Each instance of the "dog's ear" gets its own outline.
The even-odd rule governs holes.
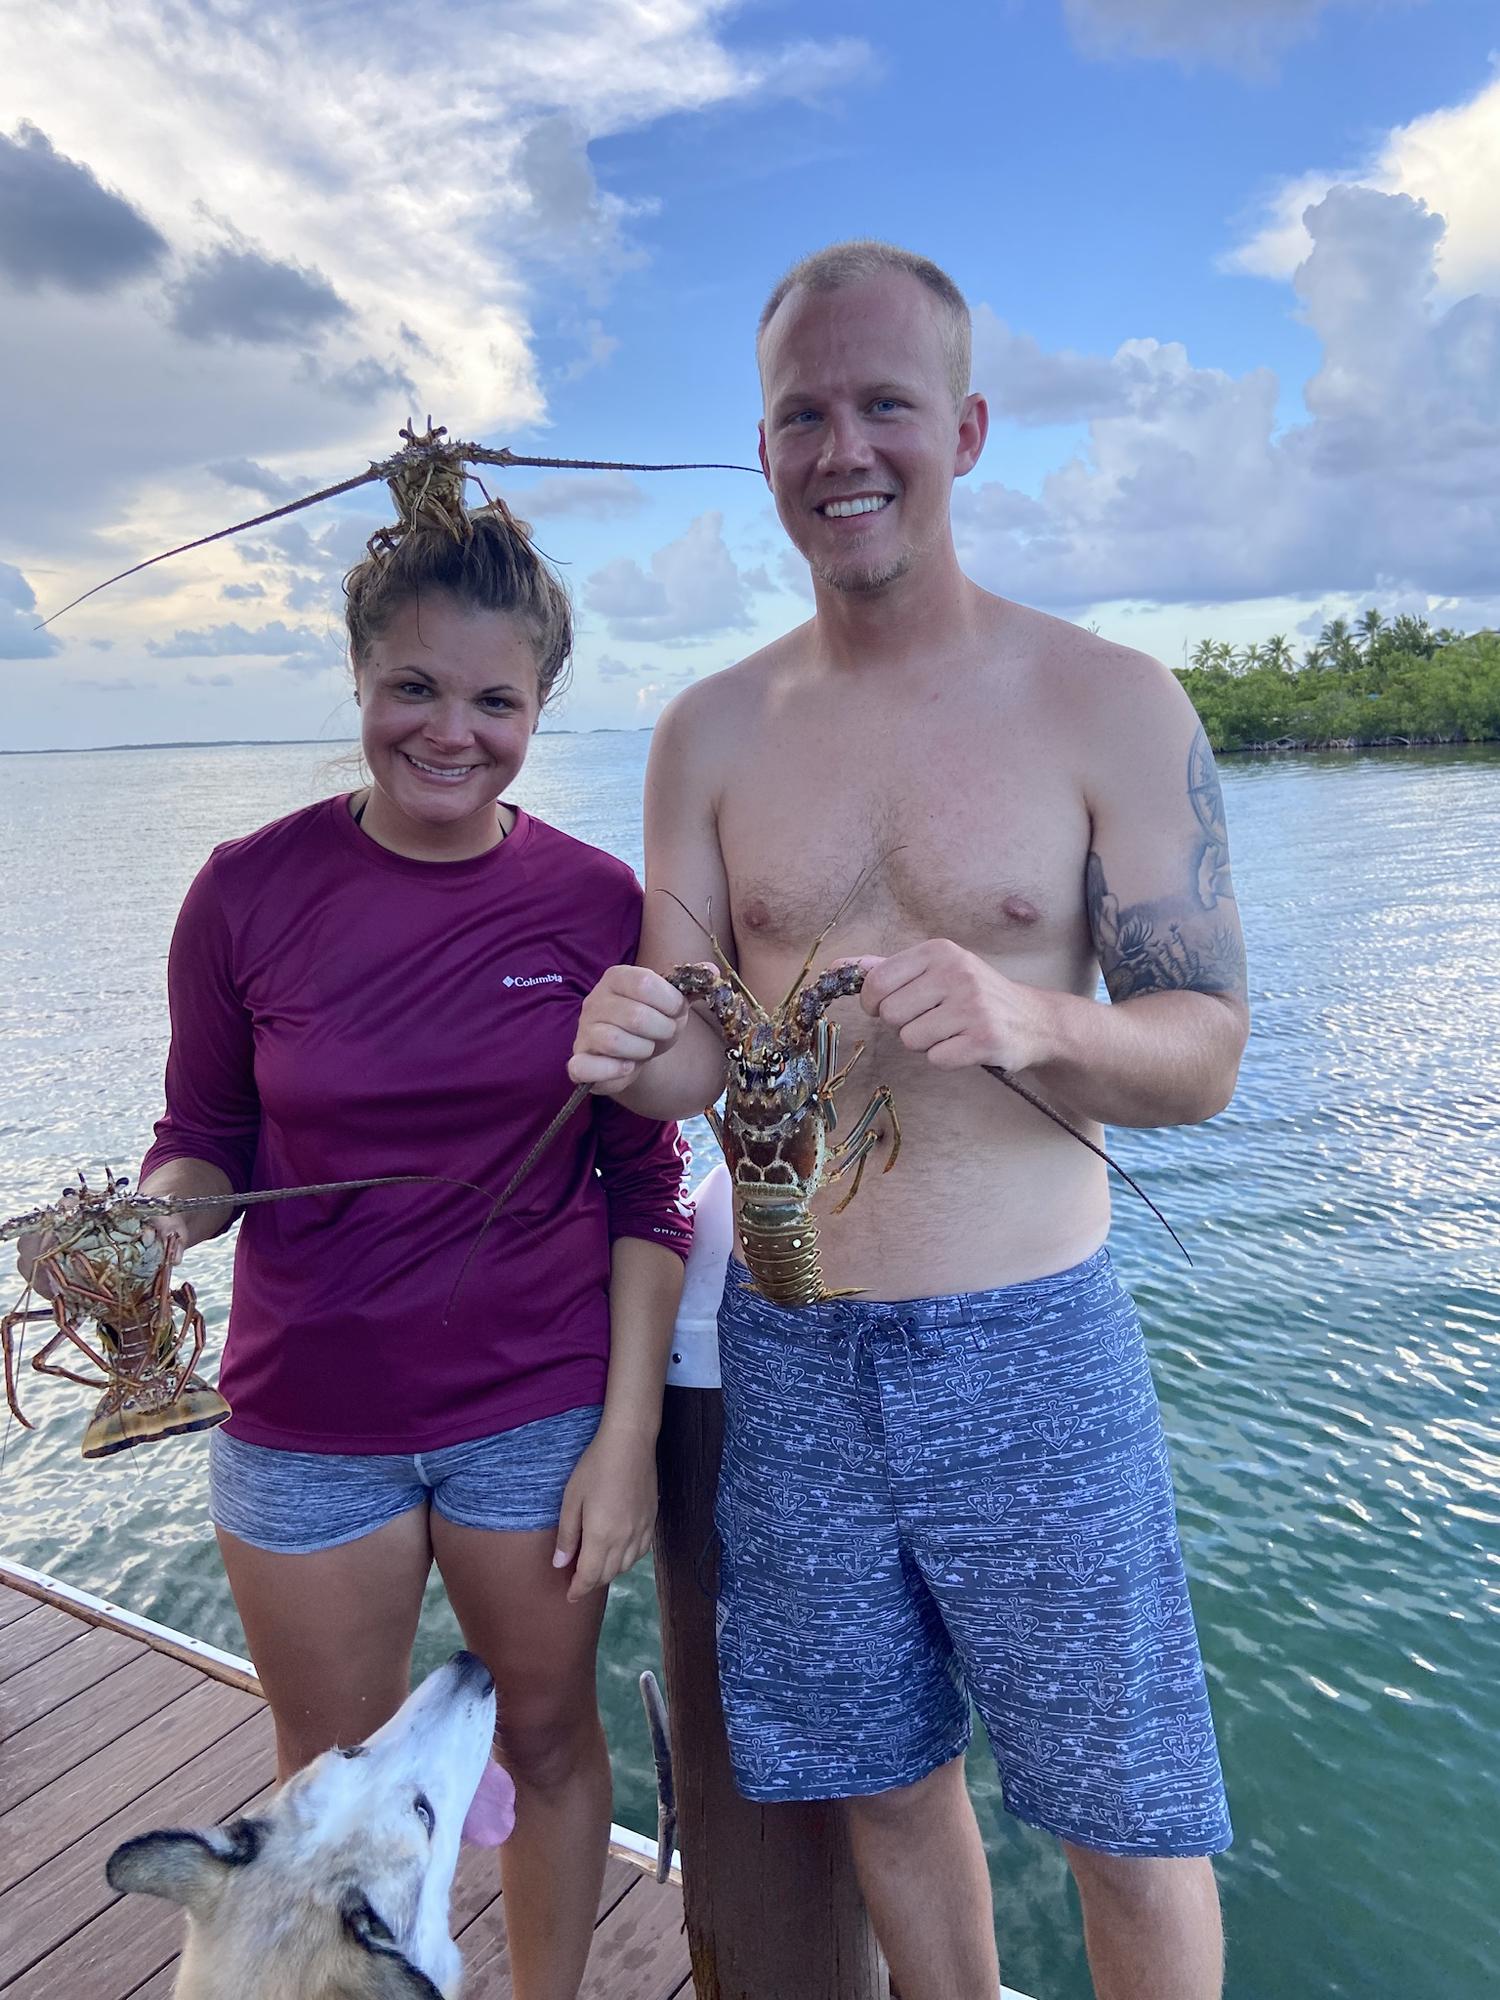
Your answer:
[[[341,1916],[347,1933],[369,1957],[370,1980],[366,1989],[373,2000],[445,2000],[441,1990],[405,1956],[390,1929],[365,1896],[353,1891],[341,1904]]]
[[[228,1871],[252,1863],[262,1847],[266,1831],[265,1822],[241,1818],[225,1826],[198,1830],[165,1829],[132,1839],[114,1850],[106,1864],[106,1877],[111,1887],[123,1893],[138,1892],[159,1896],[196,1912],[220,1889]]]

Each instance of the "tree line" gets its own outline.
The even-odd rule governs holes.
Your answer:
[[[1389,620],[1373,607],[1352,622],[1340,617],[1328,620],[1300,658],[1284,634],[1239,648],[1213,639],[1200,640],[1178,677],[1198,712],[1214,751],[1329,748],[1458,743],[1500,739],[1500,633],[1488,630],[1468,634],[1430,626],[1425,619],[1405,613]]]

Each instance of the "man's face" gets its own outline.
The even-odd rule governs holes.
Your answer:
[[[760,353],[766,414],[761,427],[762,461],[782,523],[820,582],[851,593],[879,591],[910,571],[925,553],[947,539],[951,484],[976,461],[984,438],[984,407],[974,396],[955,406],[942,334],[941,306],[919,281],[902,272],[886,272],[832,291],[793,290],[767,327]]]

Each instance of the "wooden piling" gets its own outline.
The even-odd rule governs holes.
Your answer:
[[[722,1446],[722,1394],[718,1389],[667,1388],[660,1448],[661,1494],[655,1553],[678,1810],[686,1923],[697,2000],[889,2000],[885,1969],[856,1883],[843,1816],[835,1806],[821,1804],[755,1805],[742,1798],[733,1784],[720,1702],[715,1645],[717,1558],[712,1513]]]

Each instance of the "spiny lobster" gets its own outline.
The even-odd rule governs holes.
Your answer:
[[[706,1115],[730,1171],[737,1229],[755,1288],[775,1303],[796,1307],[859,1294],[856,1288],[830,1291],[824,1286],[818,1228],[808,1206],[819,1190],[852,1169],[855,1177],[832,1213],[840,1214],[857,1195],[865,1166],[882,1137],[878,1120],[889,1118],[890,1149],[883,1171],[889,1172],[900,1151],[900,1132],[891,1090],[880,1084],[841,1144],[829,1143],[838,1123],[835,1096],[864,1051],[860,1043],[843,1069],[836,1069],[839,1029],[824,1017],[833,1001],[862,991],[866,967],[848,960],[807,978],[821,945],[874,870],[861,877],[812,946],[783,1002],[769,1013],[734,970],[713,932],[701,924],[714,950],[714,960],[676,966],[666,977],[687,998],[704,1002],[724,1036],[729,1072],[722,1117],[711,1108]],[[987,1072],[1095,1154],[1140,1197],[1191,1263],[1186,1248],[1156,1204],[1112,1157],[1003,1068],[985,1063]]]
[[[464,496],[471,465],[601,471],[758,470],[747,466],[711,464],[644,464],[517,455],[507,447],[494,449],[458,440],[446,443],[447,427],[433,427],[430,415],[426,434],[418,434],[412,422],[399,431],[404,447],[386,459],[371,462],[365,472],[149,558],[86,590],[37,626],[39,630],[97,593],[157,563],[312,506],[378,480],[386,481],[397,509],[397,523],[377,530],[367,545],[372,556],[390,549],[413,524],[418,514],[447,527],[461,541],[469,530]],[[503,508],[504,502],[490,501],[491,506]]]
[[[205,1327],[191,1283],[172,1284],[166,1245],[150,1224],[171,1214],[442,1179],[427,1175],[398,1175],[218,1196],[146,1196],[130,1193],[128,1178],[105,1171],[103,1185],[90,1188],[82,1172],[56,1205],[39,1206],[0,1223],[0,1243],[35,1234],[44,1240],[16,1309],[0,1319],[6,1402],[23,1428],[34,1428],[20,1407],[16,1377],[17,1329],[35,1320],[53,1320],[56,1330],[31,1359],[32,1370],[103,1392],[84,1434],[83,1457],[104,1458],[145,1442],[215,1427],[232,1413],[220,1392],[194,1374],[205,1345]],[[100,1372],[88,1376],[60,1364],[52,1356],[70,1345]],[[39,1277],[52,1298],[49,1307],[27,1309]],[[96,1346],[80,1330],[91,1319],[99,1330]]]

